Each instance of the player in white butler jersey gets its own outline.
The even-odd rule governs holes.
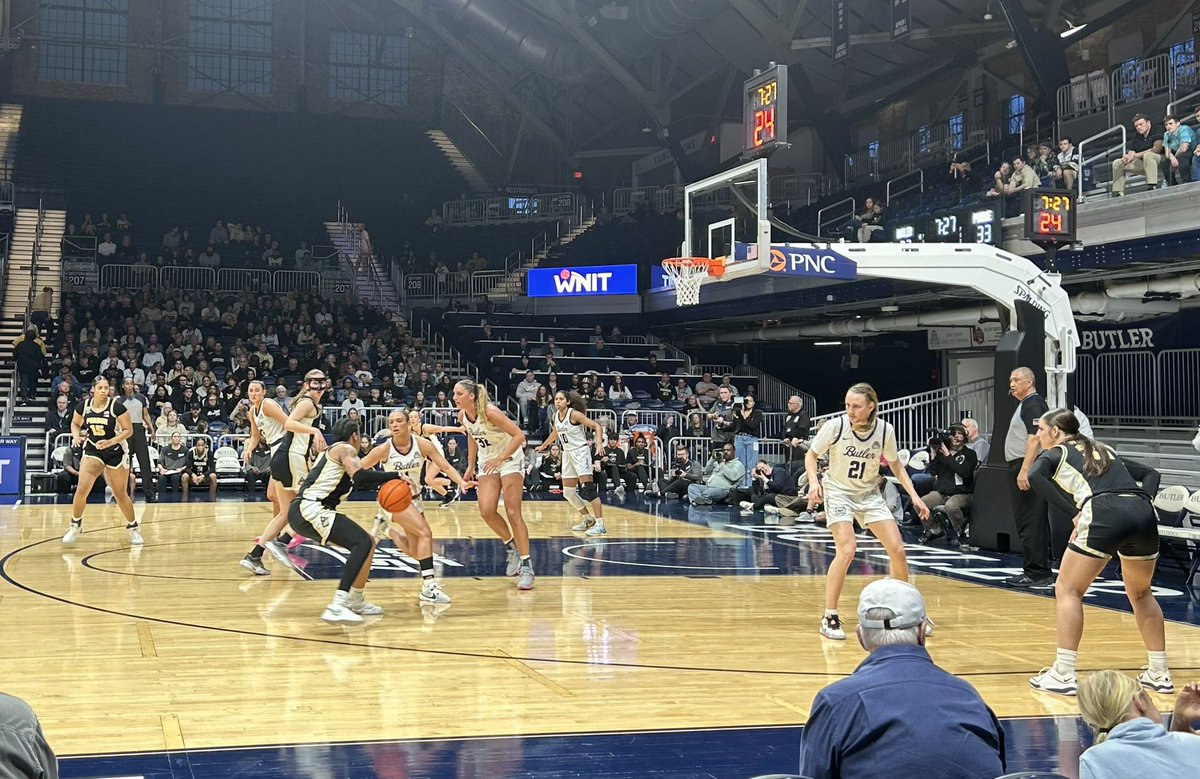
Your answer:
[[[288,415],[274,398],[267,397],[264,384],[256,380],[248,383],[247,394],[250,401],[249,418],[251,430],[243,451],[243,462],[248,465],[252,454],[261,442],[266,444],[273,459],[284,440]],[[272,506],[274,518],[285,517],[291,499],[283,496],[278,482],[273,477],[268,480],[266,495]],[[259,544],[240,561],[240,565],[257,575],[269,575],[269,571],[262,563],[265,547]]]
[[[288,523],[288,508],[308,472],[308,456],[311,451],[318,454],[325,450],[326,444],[323,434],[316,424],[321,414],[320,399],[329,387],[329,380],[322,369],[314,369],[306,373],[297,396],[293,399],[291,412],[283,422],[283,439],[273,452],[271,463],[271,478],[274,483],[278,503],[282,508],[267,525],[248,557],[258,561],[260,570],[263,550],[269,551],[282,565],[304,576],[287,555],[287,547],[291,537],[290,533],[279,534]],[[261,576],[261,571],[253,568],[243,561],[243,565]]]
[[[459,422],[466,428],[468,444],[467,468],[463,476],[468,481],[477,481],[477,498],[482,518],[502,540],[508,553],[506,576],[516,576],[518,589],[525,590],[532,589],[535,578],[530,556],[529,531],[520,511],[524,478],[524,433],[500,409],[489,403],[486,388],[470,379],[463,379],[454,385],[453,398],[459,412]],[[497,508],[503,492],[505,516],[501,516]]]
[[[323,545],[336,545],[348,551],[345,566],[333,600],[320,617],[327,622],[361,622],[364,615],[380,615],[384,610],[365,600],[363,589],[367,581],[374,549],[373,538],[349,517],[337,511],[341,502],[353,488],[378,487],[401,476],[397,473],[387,473],[364,469],[358,455],[361,439],[357,422],[344,418],[334,425],[335,442],[321,453],[301,485],[288,510],[288,523],[296,533],[319,541]]]
[[[838,612],[838,604],[847,573],[856,553],[855,520],[867,527],[883,545],[889,558],[889,576],[900,581],[908,581],[908,567],[899,529],[879,490],[879,467],[881,458],[885,459],[902,488],[909,494],[914,509],[923,520],[930,512],[918,495],[899,457],[894,426],[876,417],[877,396],[870,384],[858,383],[848,390],[845,399],[845,414],[827,420],[813,439],[806,457],[806,468],[809,486],[808,503],[810,510],[824,500],[827,526],[835,539],[836,553],[827,573],[825,610],[820,632],[829,639],[844,640],[845,635]],[[818,462],[827,452],[829,457],[829,467],[822,482],[818,477]]]
[[[442,590],[435,577],[432,532],[419,501],[414,497],[419,495],[427,461],[448,475],[461,491],[471,489],[475,484],[466,481],[448,462],[432,442],[412,433],[408,414],[402,408],[390,413],[388,418],[389,438],[374,447],[362,460],[362,467],[370,469],[380,464],[385,471],[396,473],[410,483],[414,499],[410,505],[401,512],[392,512],[389,519],[377,515],[373,535],[377,538],[390,537],[398,548],[418,561],[423,581],[419,603],[448,604],[452,601]]]
[[[557,441],[563,451],[562,478],[564,498],[581,514],[581,521],[571,529],[585,532],[587,536],[598,537],[606,534],[601,505],[596,486],[593,481],[593,453],[587,438],[587,429],[593,430],[596,457],[602,457],[605,435],[603,426],[586,416],[586,402],[577,394],[559,390],[554,394],[554,408],[550,435],[535,451],[542,453]]]

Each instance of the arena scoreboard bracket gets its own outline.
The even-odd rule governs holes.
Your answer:
[[[771,62],[766,70],[758,71],[744,83],[743,93],[744,147],[743,158],[750,159],[768,154],[778,148],[787,148],[787,101],[788,91],[787,66]]]

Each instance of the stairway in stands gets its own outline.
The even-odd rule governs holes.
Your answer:
[[[488,297],[495,299],[510,299],[524,291],[524,276],[529,269],[536,268],[551,255],[561,252],[572,242],[585,233],[597,223],[594,216],[588,218],[578,225],[571,228],[556,242],[547,242],[541,249],[525,260],[488,292]]]
[[[442,129],[432,129],[425,133],[442,152],[455,169],[466,181],[471,192],[478,193],[490,193],[494,188],[471,161],[448,136]]]
[[[39,212],[35,207],[16,210],[7,283],[0,315],[0,364],[8,367],[0,376],[0,398],[7,400],[10,396],[10,389],[16,380],[13,358],[13,341],[20,336],[31,289],[33,285],[34,246]],[[9,434],[27,436],[27,460],[29,471],[40,470],[44,457],[44,424],[50,392],[48,380],[44,379],[39,383],[37,396],[32,404],[26,404],[15,398]],[[64,211],[46,210],[43,215],[42,238],[36,261],[37,268],[36,285],[38,289],[48,286],[55,290],[55,305],[59,303],[61,263],[61,241],[65,231],[66,215]]]
[[[337,248],[343,269],[354,278],[357,298],[373,307],[392,313],[403,313],[398,293],[392,283],[389,271],[373,249],[364,227],[343,219],[323,223],[333,245]]]

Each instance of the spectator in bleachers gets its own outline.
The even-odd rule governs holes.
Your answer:
[[[588,409],[615,411],[615,407],[609,399],[606,391],[603,386],[599,386],[592,392],[591,396],[587,398],[587,405]]]
[[[1041,183],[1040,179],[1035,170],[1023,158],[1017,157],[1012,160],[1012,172],[1005,186],[1004,194],[1010,196],[1025,190],[1037,188]]]
[[[715,450],[728,443],[732,446],[735,433],[734,408],[730,386],[721,386],[718,392],[718,399],[709,410],[707,417],[709,422],[711,442]]]
[[[80,227],[80,231],[82,235],[93,236],[97,235],[98,231],[90,213],[89,214],[85,214]]]
[[[734,443],[736,453],[746,472],[742,485],[742,489],[748,489],[751,485],[750,477],[758,457],[759,443],[763,418],[762,412],[756,408],[755,398],[750,394],[741,398],[741,403],[734,406]]]
[[[537,427],[537,412],[536,399],[541,385],[537,380],[532,370],[527,370],[525,374],[523,380],[518,382],[514,390],[514,394],[517,400],[521,418],[517,422],[523,425],[526,431],[530,432]]]
[[[647,366],[645,372],[648,374],[657,374],[662,372],[662,369],[659,365],[657,353],[652,352],[648,355],[647,362]]]
[[[864,204],[864,210],[858,213],[852,222],[853,227],[855,227],[857,240],[862,243],[870,242],[874,234],[883,230],[884,214],[883,205],[871,197],[866,197]]]
[[[972,180],[972,165],[964,152],[958,151],[954,155],[950,163],[949,170],[949,175],[951,183],[959,187],[961,192],[969,187]]]
[[[218,394],[214,392],[207,395],[204,401],[202,410],[202,414],[207,424],[209,429],[214,429],[214,423],[222,425],[228,426],[228,418],[224,409],[221,404],[221,400]]]
[[[967,418],[962,420],[962,424],[967,433],[967,439],[966,446],[976,453],[978,463],[981,465],[987,462],[988,457],[990,453],[990,444],[980,433],[978,422],[972,418]]]
[[[69,395],[60,394],[55,397],[55,407],[47,414],[44,427],[45,431],[52,434],[51,441],[53,441],[57,435],[71,432],[71,424],[73,416],[73,409]]]
[[[615,357],[615,353],[611,346],[607,346],[602,337],[591,344],[588,349],[587,356],[592,357]]]
[[[353,388],[349,389],[345,398],[340,405],[343,415],[351,409],[357,410],[360,414],[365,412],[366,404],[359,398],[357,389]]]
[[[705,423],[706,415],[698,411],[687,414],[687,423],[683,433],[684,437],[695,438],[708,438],[708,430]]]
[[[224,245],[229,243],[229,233],[223,220],[217,219],[215,225],[210,230],[207,242],[211,245]]]
[[[691,458],[687,446],[676,446],[674,450],[674,460],[658,479],[651,492],[652,496],[667,499],[677,499],[686,494],[691,484],[700,483],[703,474],[700,463]]]
[[[114,241],[112,235],[108,233],[104,233],[102,241],[97,245],[97,254],[102,263],[104,259],[113,257],[117,251],[117,245]]]
[[[633,402],[633,395],[631,390],[625,385],[623,377],[620,373],[614,373],[612,381],[607,390],[608,400],[614,405],[624,405]],[[597,390],[603,391],[605,389],[601,386],[597,386]]]
[[[56,489],[59,494],[73,494],[79,484],[79,471],[83,454],[83,445],[76,446],[72,444],[67,446],[62,461],[63,468],[56,475]],[[69,428],[66,432],[70,432]]]
[[[247,497],[251,497],[256,490],[257,485],[260,481],[265,491],[270,478],[270,465],[271,453],[266,441],[260,440],[257,446],[244,454],[244,464],[243,473],[245,480],[245,489]]]
[[[210,268],[215,270],[221,267],[222,257],[216,250],[215,246],[210,242],[205,251],[197,258],[196,262],[199,266]]]
[[[1193,728],[1200,715],[1200,686],[1194,683],[1186,686],[1176,698],[1169,732],[1166,727],[1156,701],[1133,679],[1118,670],[1103,670],[1091,674],[1079,683],[1078,704],[1083,719],[1095,734],[1093,745],[1079,757],[1079,776],[1083,779],[1123,779],[1127,777],[1180,776],[1200,765],[1200,739]]]
[[[699,405],[707,409],[718,399],[718,385],[712,381],[712,374],[706,371],[702,375],[701,380],[696,383],[694,394],[698,401]]]
[[[650,481],[649,472],[651,461],[651,455],[646,437],[642,435],[636,435],[633,440],[626,454],[625,463],[622,469],[622,476],[627,491],[645,491],[649,486]]]
[[[676,380],[674,391],[676,400],[686,402],[689,398],[693,398],[694,394],[684,378],[681,377]]]
[[[178,493],[182,490],[182,476],[187,467],[187,460],[188,450],[183,444],[183,433],[174,430],[169,436],[165,445],[160,446],[157,464],[158,480],[158,493],[162,495],[169,487]],[[161,440],[163,427],[158,430],[159,439]]]
[[[1079,156],[1070,137],[1064,136],[1058,140],[1058,151],[1054,158],[1051,173],[1053,180],[1068,190],[1074,190],[1077,176],[1079,172]]]
[[[560,493],[562,488],[561,481],[562,462],[561,451],[557,443],[551,445],[549,451],[540,457],[537,467],[540,488],[556,494]]]
[[[193,401],[188,401],[185,414],[180,421],[183,426],[190,432],[203,432],[200,428],[203,423],[205,429],[207,429],[207,423],[204,417],[201,405],[197,402]]]
[[[1162,162],[1162,178],[1168,185],[1189,183],[1192,179],[1192,162],[1196,148],[1196,137],[1192,128],[1181,123],[1175,115],[1167,115],[1164,120],[1165,133],[1163,138],[1164,158]]]
[[[1008,185],[1008,182],[1012,174],[1012,165],[1008,162],[1003,160],[997,170],[993,175],[993,184],[986,194],[989,197],[1003,196]]]
[[[1163,158],[1163,144],[1161,135],[1154,132],[1151,121],[1141,113],[1134,115],[1132,122],[1135,132],[1126,142],[1126,150],[1122,157],[1112,162],[1112,196],[1117,197],[1123,196],[1126,184],[1126,176],[1131,173],[1142,173],[1149,188],[1154,189],[1158,186],[1160,168]]]
[[[626,461],[625,454],[618,439],[613,436],[607,436],[604,448],[600,456],[593,460],[593,480],[601,492],[605,492],[610,482],[614,485],[614,491],[617,496],[622,498],[627,494],[622,476]]]
[[[39,335],[37,328],[30,327],[25,334],[14,341],[13,348],[19,382],[21,397],[26,404],[34,403],[37,393],[38,379],[47,365],[45,345]]]

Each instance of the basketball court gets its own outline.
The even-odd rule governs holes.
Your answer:
[[[586,539],[567,530],[576,518],[562,499],[525,502],[538,585],[523,593],[503,573],[503,553],[469,501],[429,511],[450,608],[419,607],[417,566],[385,543],[375,557],[368,595],[386,614],[355,627],[325,625],[318,617],[341,572],[336,553],[309,544],[295,549],[312,581],[275,566],[269,577],[254,577],[236,564],[268,517],[268,504],[232,500],[139,506],[146,545],[130,549],[114,506],[91,505],[80,541],[68,548],[59,541],[70,507],[26,504],[5,512],[2,599],[10,621],[2,636],[7,689],[34,704],[67,776],[191,776],[189,762],[254,763],[258,775],[328,776],[319,766],[364,762],[360,776],[565,776],[589,749],[604,756],[590,776],[628,775],[741,777],[794,769],[798,730],[818,689],[850,673],[865,655],[854,641],[828,642],[816,632],[832,539],[822,528],[755,525],[731,508],[695,508],[631,498],[626,505],[606,505],[607,539]],[[995,583],[1015,569],[1011,557],[909,546],[910,565],[939,628],[928,644],[937,663],[974,684],[1000,717],[1011,723],[1010,768],[1056,765],[1057,732],[1078,746],[1074,700],[1031,692],[1026,681],[1053,657],[1054,607],[1051,596],[1009,590]],[[1136,629],[1111,574],[1092,591],[1080,670],[1113,667],[1133,671],[1145,660]],[[1163,587],[1171,661],[1178,685],[1200,675],[1200,616],[1187,592]],[[848,615],[860,587],[886,570],[883,553],[864,537],[843,601]],[[375,504],[351,501],[347,513],[368,525]]]

